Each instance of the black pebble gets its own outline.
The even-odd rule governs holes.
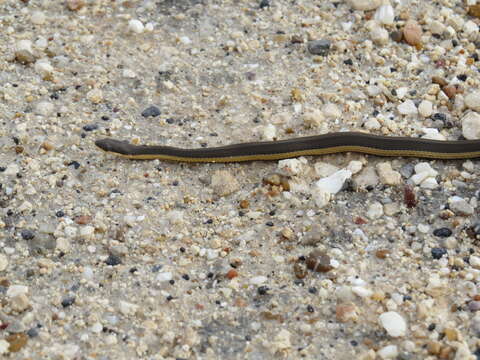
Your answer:
[[[445,120],[447,120],[447,118],[446,114],[442,113],[436,113],[432,115],[433,120],[447,121]]]
[[[307,305],[307,311],[311,313],[313,313],[315,311],[312,305]]]
[[[269,289],[267,286],[261,286],[259,287],[258,287],[257,291],[259,295],[266,295]]]
[[[317,288],[313,287],[310,287],[308,290],[309,293],[312,294],[317,294],[318,291]]]
[[[110,120],[110,118],[108,116],[104,115],[102,117],[101,115],[101,120],[106,121]]]
[[[35,236],[35,235],[32,231],[27,229],[23,229],[21,232],[21,235],[24,240],[32,240]]]
[[[83,130],[89,132],[89,131],[93,131],[97,129],[98,129],[98,125],[96,124],[90,124],[83,126]]]
[[[326,39],[321,39],[319,40],[313,40],[308,42],[308,51],[312,54],[316,55],[327,56],[328,55],[330,51],[331,41]]]
[[[80,163],[76,161],[73,161],[69,163],[68,166],[72,166],[76,169],[78,169],[80,167]]]
[[[260,9],[262,9],[266,7],[269,7],[270,5],[270,1],[268,0],[261,0],[259,6]]]
[[[462,81],[464,82],[465,80],[466,82],[467,76],[468,75],[462,74],[461,75],[457,75],[457,78]]]
[[[447,252],[448,251],[444,248],[432,248],[431,251],[432,257],[437,260],[442,258]]]
[[[4,172],[6,169],[6,167],[2,167],[4,166],[0,167],[0,172]]]
[[[61,210],[60,210],[55,213],[56,217],[60,218],[65,216],[65,213]]]
[[[63,308],[66,308],[74,304],[75,302],[75,297],[73,296],[69,297],[68,297],[62,300],[61,304]]]
[[[108,258],[105,261],[106,264],[111,266],[115,266],[121,264],[122,262],[120,258],[121,257],[115,256],[117,255],[110,254]]]
[[[351,65],[349,66],[353,65],[353,61],[350,59],[348,59],[344,61],[345,66],[346,65]]]
[[[452,231],[450,229],[446,228],[438,228],[440,229],[435,229],[432,234],[438,237],[448,237],[452,235]]]
[[[274,225],[274,223],[270,221],[266,222],[266,225],[270,227],[273,227]]]
[[[146,118],[149,117],[156,117],[160,115],[161,113],[158,107],[154,106],[151,106],[147,108],[141,113],[142,116]]]

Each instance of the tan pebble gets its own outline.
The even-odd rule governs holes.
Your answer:
[[[338,304],[336,307],[336,319],[341,322],[346,323],[344,322],[355,321],[358,319],[357,309],[356,306],[352,303],[345,303],[343,304]]]
[[[468,9],[468,15],[475,17],[480,18],[480,4],[475,4],[477,5],[470,6]]]
[[[29,298],[24,294],[19,294],[11,299],[10,303],[11,309],[17,312],[22,312],[28,309],[30,306]]]
[[[84,7],[85,3],[84,0],[67,0],[66,3],[68,9],[72,11],[77,11]]]
[[[303,38],[301,36],[297,35],[293,35],[291,38],[291,43],[294,44],[299,43],[303,43]]]
[[[83,225],[90,223],[92,221],[92,217],[87,215],[83,215],[75,217],[74,221],[78,224]]]
[[[45,151],[49,151],[54,149],[54,145],[51,143],[47,141],[46,141],[42,143],[41,148],[45,150]]]
[[[249,201],[244,199],[245,200],[241,200],[239,204],[239,206],[241,209],[245,209],[249,207],[250,203],[249,205]]]
[[[420,25],[417,22],[413,21],[408,21],[405,25],[403,29],[403,34],[405,41],[409,44],[413,46],[416,46],[421,45],[422,29]]]
[[[403,40],[403,33],[399,31],[393,31],[390,35],[390,36],[394,41],[399,43],[400,42]]]
[[[453,352],[453,348],[449,346],[446,346],[442,348],[438,357],[441,359],[450,359]]]
[[[376,257],[380,259],[385,259],[389,256],[390,252],[388,249],[380,249],[375,252]]]
[[[17,352],[21,350],[27,343],[28,339],[27,335],[23,333],[17,333],[19,334],[14,334],[8,335],[5,339],[9,344],[9,352]]]
[[[318,272],[327,272],[333,269],[330,263],[331,259],[327,254],[322,251],[318,249],[313,249],[307,257],[306,262],[308,269]]]
[[[429,341],[427,344],[427,350],[430,355],[435,355],[439,354],[441,349],[441,345],[439,342],[435,341]]]
[[[302,279],[306,277],[307,273],[307,267],[305,263],[299,261],[295,263],[293,268],[295,275],[298,279]]]
[[[385,293],[381,291],[377,291],[373,293],[371,297],[372,300],[380,302],[381,301],[385,300]]]
[[[235,177],[228,171],[224,170],[217,170],[212,176],[211,181],[211,185],[213,189],[214,193],[220,196],[225,196],[235,192],[241,187]]]
[[[449,341],[457,341],[458,339],[458,333],[456,329],[449,328],[445,328],[444,331],[444,332],[446,336]]]
[[[294,233],[290,228],[286,227],[281,230],[281,234],[284,238],[288,240],[292,240],[294,237]]]
[[[432,79],[432,83],[437,84],[441,87],[444,87],[448,85],[448,83],[444,78],[436,76],[433,76]]]

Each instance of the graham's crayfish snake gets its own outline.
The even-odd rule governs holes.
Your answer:
[[[155,159],[184,162],[234,162],[264,160],[277,160],[301,156],[320,155],[347,152],[355,152],[383,156],[413,157],[439,159],[463,159],[480,157],[480,140],[469,140],[445,141],[406,137],[388,137],[355,132],[338,132],[323,135],[295,138],[285,140],[275,141],[242,143],[218,147],[189,149],[166,146],[131,145],[127,142],[108,138],[98,140],[94,143],[101,149],[109,153],[130,159],[146,160]]]

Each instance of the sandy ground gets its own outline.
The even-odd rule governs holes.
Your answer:
[[[285,162],[255,162],[236,164],[186,164],[157,161],[130,161],[105,154],[93,145],[96,138],[111,137],[147,144],[160,144],[194,148],[250,141],[281,139],[347,130],[394,136],[431,136],[454,140],[462,137],[462,119],[477,101],[465,99],[478,88],[477,19],[470,8],[476,1],[392,1],[395,18],[389,21],[387,8],[374,14],[382,1],[246,1],[215,0],[117,1],[36,1],[0,0],[0,227],[0,354],[7,359],[244,359],[295,358],[318,359],[479,359],[480,262],[477,240],[478,163],[474,160],[443,161],[344,154],[303,158]],[[316,182],[322,178],[340,187],[326,198]],[[328,45],[315,54],[315,40],[328,40]]]

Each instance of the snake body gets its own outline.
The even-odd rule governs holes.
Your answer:
[[[441,159],[463,159],[480,157],[480,140],[469,140],[445,141],[406,137],[388,137],[355,132],[338,132],[321,135],[296,138],[286,140],[242,143],[218,147],[189,149],[166,146],[133,145],[127,142],[108,138],[98,140],[94,143],[102,150],[125,158],[142,160],[155,159],[183,162],[234,162],[264,160],[277,160],[301,156],[320,155],[348,152],[355,152],[383,156],[411,157]]]

